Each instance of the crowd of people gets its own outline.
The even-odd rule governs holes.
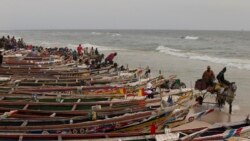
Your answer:
[[[0,48],[3,49],[7,50],[19,48],[25,48],[26,46],[23,40],[23,38],[18,39],[18,41],[13,35],[12,39],[9,35],[7,37],[3,36],[0,40]]]
[[[116,51],[115,53],[111,53],[104,59],[105,55],[99,53],[98,48],[90,47],[83,47],[80,43],[79,45],[72,53],[73,60],[79,64],[84,64],[88,66],[89,66],[90,69],[97,69],[103,66],[112,65],[115,67],[119,66],[116,64],[118,63],[114,63],[113,60],[117,55]]]
[[[61,48],[53,47],[55,48],[47,48],[36,46],[29,45],[28,44],[27,49],[32,50],[28,55],[30,57],[34,57],[39,56],[44,57],[52,55],[57,55],[63,57],[65,62],[69,62],[73,61],[77,64],[75,65],[80,65],[84,64],[88,66],[91,69],[97,69],[103,66],[112,65],[117,68],[117,64],[113,62],[113,60],[117,55],[116,51],[115,53],[111,53],[105,58],[104,59],[105,55],[99,53],[98,48],[90,47],[83,47],[80,43],[79,46],[75,49],[71,49],[67,47]]]
[[[96,69],[106,65],[106,66],[111,64],[116,67],[118,66],[117,64],[113,62],[113,60],[117,54],[117,52],[109,54],[105,59],[105,55],[99,53],[98,48],[90,47],[85,47],[80,44],[74,49],[66,47],[58,47],[48,48],[40,46],[26,45],[26,44],[23,40],[23,38],[17,39],[14,36],[12,37],[8,36],[3,36],[0,40],[0,49],[7,50],[11,50],[15,51],[20,49],[22,48],[32,51],[26,56],[31,57],[39,57],[37,56],[44,57],[49,57],[52,55],[56,55],[62,57],[66,63],[74,61],[77,65],[81,65],[83,64],[87,65],[90,69]],[[0,63],[2,64],[3,60],[3,56],[1,52],[0,54]]]

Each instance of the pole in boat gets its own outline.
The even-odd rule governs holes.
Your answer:
[[[159,86],[159,90],[161,103],[161,108],[163,108],[163,101],[162,97],[161,86]],[[159,77],[161,74],[161,70],[159,70]]]

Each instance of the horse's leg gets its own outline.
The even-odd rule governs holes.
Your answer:
[[[230,102],[229,105],[229,114],[233,113],[232,112],[232,102]]]

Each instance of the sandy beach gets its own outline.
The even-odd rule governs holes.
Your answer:
[[[195,81],[200,78],[208,65],[210,65],[216,76],[216,74],[225,66],[222,65],[205,61],[193,60],[186,59],[164,54],[163,53],[144,51],[139,52],[127,51],[118,51],[118,56],[116,59],[117,63],[125,65],[128,63],[130,68],[142,67],[150,66],[151,72],[152,70],[153,75],[158,75],[160,70],[162,74],[166,77],[173,74],[178,76],[182,81],[186,83],[187,87],[194,87]],[[250,73],[250,71],[242,70],[230,67],[227,67],[227,71],[225,74],[225,78],[232,82],[236,82],[237,86],[236,96],[235,100],[233,104],[233,111],[232,115],[228,115],[228,104],[220,111],[219,109],[203,118],[201,119],[211,124],[219,122],[223,122],[236,121],[244,119],[246,115],[250,113],[249,109],[248,98],[248,93],[250,90],[250,86],[249,88],[248,84]],[[203,105],[202,109],[208,108],[208,105]],[[109,52],[105,52],[106,54]]]

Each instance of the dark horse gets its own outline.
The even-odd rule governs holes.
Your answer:
[[[232,103],[234,99],[236,90],[237,90],[237,86],[236,86],[235,82],[230,83],[228,86],[222,87],[223,88],[225,89],[223,90],[221,90],[217,92],[217,97],[216,99],[219,107],[223,107],[221,106],[225,105],[225,101],[226,102],[229,104],[229,114],[233,113],[232,112]]]

